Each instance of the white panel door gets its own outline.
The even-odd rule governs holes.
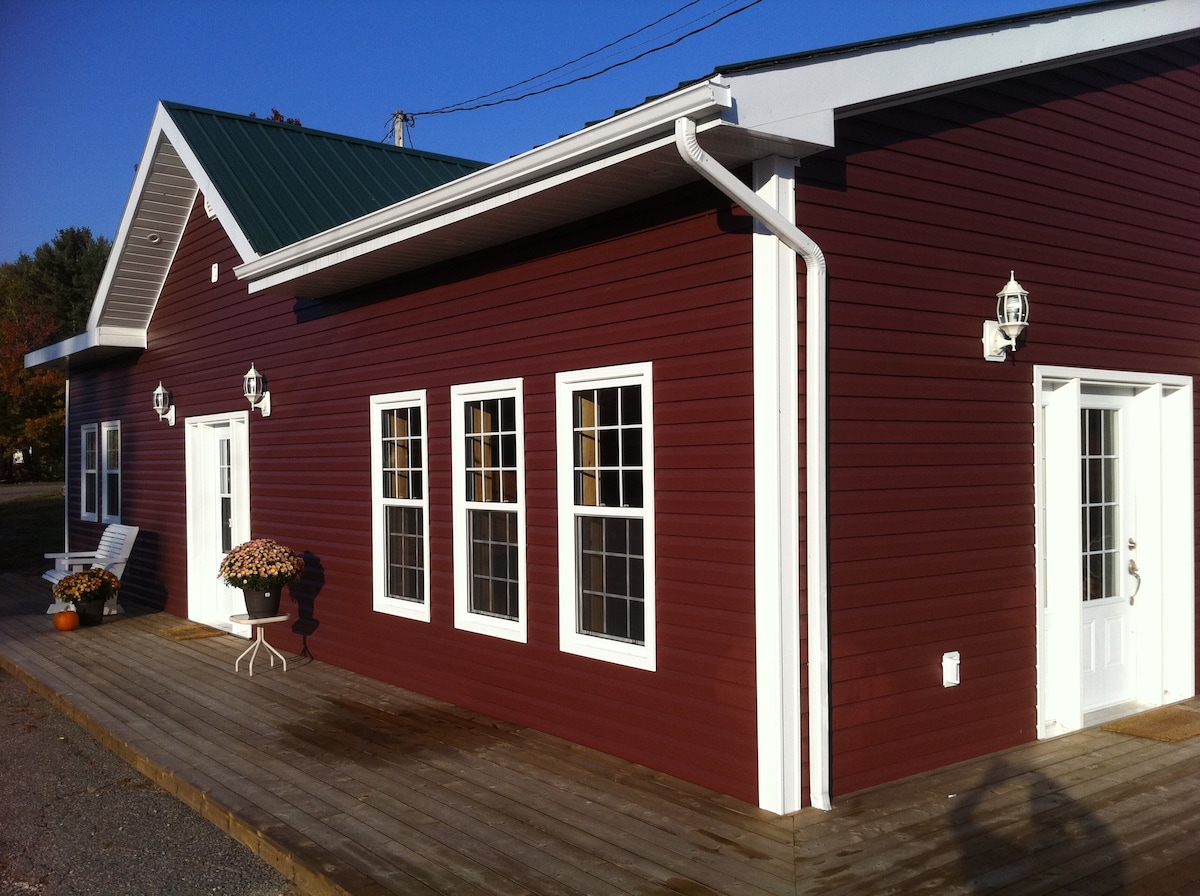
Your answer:
[[[1135,555],[1137,541],[1133,468],[1138,464],[1132,439],[1128,437],[1130,399],[1114,395],[1083,394],[1080,402],[1081,546],[1081,708],[1084,713],[1133,700],[1136,693],[1135,613],[1140,576]]]
[[[249,539],[248,414],[237,414],[187,419],[186,426],[188,537],[188,617],[193,620],[244,634],[246,627],[231,624],[230,615],[245,612],[243,596],[239,590],[226,586],[217,576],[220,562],[233,546]]]
[[[1088,712],[1098,719],[1194,695],[1195,633],[1192,388],[1188,377],[1046,367],[1034,373],[1040,413],[1037,429],[1038,563],[1038,723],[1041,737],[1082,728]]]

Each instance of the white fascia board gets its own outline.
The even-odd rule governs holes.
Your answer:
[[[136,350],[147,348],[146,331],[135,328],[100,327],[87,330],[83,333],[43,348],[27,353],[24,357],[24,366],[28,369],[44,366],[55,366],[55,362],[82,355],[89,350],[101,348],[126,349]]]
[[[26,353],[24,357],[24,366],[28,369],[36,368],[45,365],[50,365],[92,345],[92,335],[95,331],[89,331],[54,344]]]
[[[710,118],[731,105],[729,87],[715,78],[692,85],[532,150],[238,266],[234,272],[239,279],[250,280],[249,291],[254,293],[462,219],[485,208],[502,205],[673,142],[674,121],[679,117]]]
[[[220,223],[244,262],[251,262],[259,257],[244,234],[223,198],[164,106],[160,102],[155,123],[156,129],[166,136],[181,159]]]
[[[1200,4],[1192,0],[1158,0],[1132,6],[1090,10],[1086,7],[1062,10],[1058,16],[1005,24],[985,31],[934,35],[913,43],[886,44],[803,62],[723,75],[738,100],[726,117],[741,127],[769,132],[793,139],[817,142],[824,136],[832,143],[832,119],[838,115],[873,108],[1018,73],[1111,54],[1143,45],[1160,43],[1200,31]]]

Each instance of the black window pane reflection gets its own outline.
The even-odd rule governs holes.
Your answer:
[[[628,642],[645,643],[644,576],[644,558],[629,551],[629,546],[642,543],[642,521],[619,518],[579,517],[577,523],[577,560],[579,576],[579,622],[580,632]]]

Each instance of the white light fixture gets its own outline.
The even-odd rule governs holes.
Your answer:
[[[1010,272],[1010,279],[1002,291],[997,294],[996,319],[984,321],[982,342],[984,358],[989,361],[1005,361],[1007,350],[1017,351],[1017,338],[1027,326],[1029,309],[1028,294],[1015,279],[1014,272]]]
[[[160,382],[153,394],[153,408],[157,413],[160,420],[166,420],[170,426],[174,426],[176,419],[175,407],[171,401],[171,393],[165,389],[160,380]]]
[[[271,415],[271,392],[266,390],[266,379],[256,368],[253,363],[250,369],[243,378],[243,392],[252,409],[257,408],[264,417]]]

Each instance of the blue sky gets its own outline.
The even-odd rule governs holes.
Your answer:
[[[115,234],[159,98],[265,118],[275,108],[308,126],[374,140],[385,137],[393,109],[423,113],[524,81],[583,56],[676,11],[682,11],[633,38],[521,89],[533,89],[598,70],[678,38],[752,3],[743,0],[290,0],[0,0],[0,263],[51,240],[61,227],[84,226],[111,239]],[[1066,5],[1058,0],[761,0],[693,37],[595,78],[523,100],[476,111],[418,117],[408,142],[419,148],[488,162],[514,155],[731,63]]]

